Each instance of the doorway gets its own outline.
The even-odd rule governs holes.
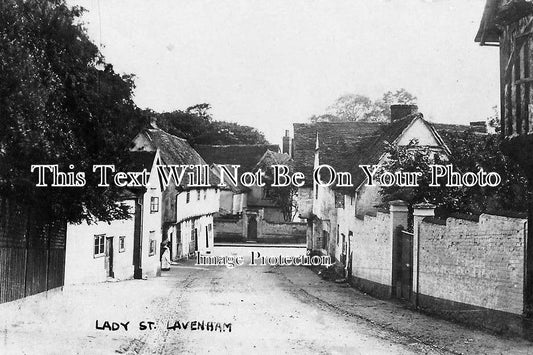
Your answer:
[[[256,216],[254,215],[250,215],[248,218],[247,235],[247,239],[252,241],[256,241],[257,239],[257,223]]]
[[[114,252],[113,247],[113,237],[107,237],[106,239],[105,258],[105,262],[106,276],[109,277],[114,278],[113,263]]]

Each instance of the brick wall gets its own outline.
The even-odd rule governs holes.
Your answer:
[[[523,266],[525,219],[513,218],[482,214],[478,222],[455,218],[448,218],[444,226],[425,220],[419,225],[419,293],[436,298],[517,314],[522,314]]]
[[[289,222],[269,222],[263,219],[258,219],[258,233],[257,237],[258,241],[266,240],[271,241],[304,242],[306,237],[307,223]],[[236,218],[232,219],[228,218],[215,218],[214,222],[215,238],[215,242],[242,241],[246,240],[245,235],[244,222],[243,218]]]
[[[215,242],[234,241],[240,240],[244,242],[244,229],[243,225],[244,223],[242,218],[214,218],[214,233]]]
[[[263,221],[261,238],[267,238],[286,239],[289,237],[300,240],[301,242],[305,241],[306,236],[307,224],[305,223],[295,223],[291,222],[283,223],[275,223],[271,222]]]

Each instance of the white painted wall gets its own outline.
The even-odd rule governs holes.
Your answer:
[[[133,266],[133,250],[134,220],[133,215],[130,219],[113,221],[109,224],[104,222],[95,223],[90,225],[85,222],[77,225],[71,223],[67,227],[66,256],[65,265],[65,285],[72,284],[102,282],[107,280],[104,256],[94,256],[94,235],[104,235],[107,237],[113,237],[113,265],[114,277],[120,280],[133,278],[134,267]],[[123,252],[119,251],[119,236],[125,236],[125,247]],[[134,200],[128,200],[123,203],[130,207],[130,211],[134,212]]]
[[[156,169],[156,164],[154,164],[151,171],[146,191],[143,197],[142,237],[141,265],[143,276],[153,277],[160,275],[160,245],[162,241],[162,199],[162,192],[160,188],[158,176]],[[151,212],[150,207],[151,197],[159,198],[159,207],[157,212]],[[155,252],[150,254],[150,242],[151,234],[155,242]]]
[[[177,195],[177,200],[176,204],[177,212],[177,221],[178,223],[184,220],[194,217],[198,217],[203,215],[215,213],[219,211],[220,201],[220,193],[218,188],[210,187],[211,188],[199,189],[194,189],[188,190],[189,196],[189,200],[187,203],[187,191],[183,191]]]
[[[398,146],[408,145],[411,140],[416,139],[418,140],[418,145],[425,146],[439,146],[439,144],[435,138],[432,132],[420,117],[411,123],[410,127],[405,131],[403,135],[398,138],[397,143]]]

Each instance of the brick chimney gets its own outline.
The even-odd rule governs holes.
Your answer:
[[[395,104],[390,106],[391,114],[391,122],[395,122],[394,121],[418,112],[418,106],[416,105],[402,104]]]
[[[282,140],[282,153],[283,153],[287,154],[292,157],[292,150],[291,152],[292,141],[291,137],[289,135],[289,130],[285,130],[285,135]]]

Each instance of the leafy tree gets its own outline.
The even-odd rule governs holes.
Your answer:
[[[270,193],[270,197],[275,204],[275,205],[279,207],[283,215],[284,221],[288,222],[293,220],[297,212],[297,189],[294,185],[290,184],[289,186],[283,187],[275,187],[271,188]]]
[[[185,111],[177,110],[177,111],[161,113],[147,112],[147,115],[156,116],[158,127],[174,135],[187,139],[192,145],[199,144],[264,144],[268,143],[263,134],[252,127],[231,122],[219,121],[214,121],[209,111],[210,105],[204,103],[187,108]]]
[[[340,118],[337,116],[330,114],[324,114],[322,115],[312,115],[309,119],[312,123],[323,122],[341,122]]]
[[[495,104],[492,108],[493,113],[487,118],[487,126],[492,128],[496,133],[500,133],[501,129],[501,121],[499,115],[498,108]]]
[[[357,94],[346,94],[339,97],[332,105],[327,108],[327,114],[321,115],[313,115],[308,119],[312,122],[322,122],[364,121],[389,122],[391,116],[390,109],[390,105],[395,104],[416,104],[417,98],[406,90],[402,88],[395,91],[389,91],[383,94],[381,98],[375,101],[366,96]]]
[[[380,107],[372,100],[366,96],[355,94],[346,94],[338,98],[335,103],[328,107],[326,110],[338,118],[338,121],[383,121],[384,119],[381,114]]]
[[[386,117],[386,121],[389,121],[391,117],[390,106],[394,104],[417,104],[417,98],[406,90],[402,88],[395,91],[389,91],[383,94],[382,98],[375,103],[381,108],[382,115]]]
[[[383,166],[383,170],[393,172],[399,171],[406,172],[419,172],[423,175],[419,179],[419,186],[408,188],[395,186],[383,187],[380,191],[385,201],[402,199],[412,204],[422,202],[429,202],[438,206],[438,212],[443,215],[453,212],[479,213],[498,210],[509,210],[523,212],[527,211],[526,179],[518,166],[502,153],[499,148],[501,139],[500,135],[482,135],[467,131],[460,133],[441,133],[447,142],[452,154],[446,163],[438,158],[434,158],[434,153],[427,148],[417,146],[416,142],[401,147],[389,145],[387,151],[390,158]],[[481,168],[486,172],[494,171],[500,174],[502,180],[499,186],[493,187],[482,187],[477,185],[472,187],[444,187],[445,181],[441,181],[441,187],[430,187],[430,164],[451,164],[456,172],[476,172]]]
[[[129,212],[116,204],[120,192],[113,188],[106,189],[98,188],[91,169],[93,164],[113,163],[126,166],[128,162],[126,151],[135,130],[143,124],[143,117],[132,101],[133,76],[122,76],[114,72],[113,67],[104,60],[97,48],[89,39],[79,20],[83,10],[77,7],[70,8],[61,0],[48,1],[28,0],[8,0],[0,2],[0,167],[0,192],[26,203],[46,207],[50,216],[63,217],[72,222],[94,216],[105,221],[126,216]],[[75,166],[74,171],[86,171],[87,185],[79,188],[35,188],[36,176],[30,173],[30,165],[35,164],[57,164],[65,171],[71,163]]]

